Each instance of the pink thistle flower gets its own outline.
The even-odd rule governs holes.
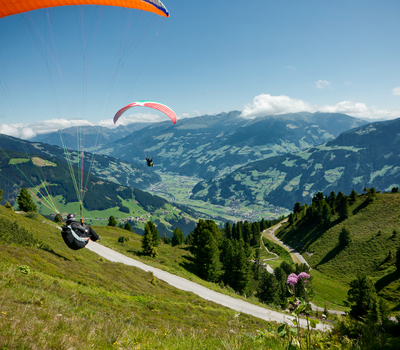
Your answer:
[[[293,273],[289,275],[287,279],[287,284],[289,284],[291,286],[295,285],[298,281],[298,276],[295,274]]]
[[[303,281],[304,284],[308,282],[306,281],[308,280],[305,280],[310,278],[310,275],[305,272],[301,272],[298,277],[299,279]]]

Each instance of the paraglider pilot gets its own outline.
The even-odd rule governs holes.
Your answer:
[[[152,158],[145,157],[145,159],[147,162],[147,166],[152,167],[153,167],[153,165]]]
[[[69,214],[67,217],[67,222],[62,228],[62,236],[65,242],[70,249],[77,250],[83,248],[87,245],[90,239],[94,241],[100,241],[102,237],[98,236],[97,234],[91,226],[85,226],[82,219],[81,223],[77,222],[74,214]]]

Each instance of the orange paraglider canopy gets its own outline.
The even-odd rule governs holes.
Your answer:
[[[161,16],[169,17],[169,13],[161,1],[157,0],[0,0],[0,18],[17,14],[38,9],[53,7],[73,5],[95,5],[116,6],[120,7],[133,8],[155,13]]]

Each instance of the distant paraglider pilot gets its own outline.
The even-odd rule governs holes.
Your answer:
[[[147,166],[152,167],[153,167],[153,163],[152,158],[145,157],[145,159],[147,162]]]
[[[97,235],[97,234],[91,226],[85,226],[82,219],[81,223],[77,222],[74,214],[69,214],[67,217],[67,222],[62,228],[62,236],[67,246],[73,250],[77,250],[85,247],[88,243],[90,239],[97,241],[101,240],[101,237]]]

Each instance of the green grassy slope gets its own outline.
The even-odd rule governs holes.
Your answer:
[[[276,340],[256,340],[257,331],[269,327],[266,322],[233,311],[202,299],[190,293],[180,291],[136,268],[116,263],[108,262],[86,249],[71,251],[64,245],[58,228],[52,226],[53,223],[42,218],[32,219],[17,214],[1,206],[0,211],[0,319],[0,348],[9,349],[213,349],[230,348],[253,349],[276,348]],[[106,242],[124,234],[122,229],[96,227],[100,234],[104,234]]]
[[[371,277],[380,296],[386,299],[395,311],[399,311],[400,283],[400,273],[396,272],[395,259],[396,252],[400,247],[400,194],[384,193],[378,195],[372,203],[367,202],[366,195],[359,195],[355,203],[350,206],[349,217],[342,221],[336,215],[331,220],[331,225],[328,229],[324,229],[298,221],[292,226],[286,223],[277,235],[281,239],[299,251],[317,273],[331,281],[325,286],[321,285],[319,292],[317,283],[315,287],[318,294],[326,294],[328,290],[338,298],[344,300],[351,280],[355,279],[358,273],[364,273]],[[344,225],[350,229],[352,241],[346,248],[340,248],[338,244],[339,235]],[[391,251],[393,258],[388,260],[389,251]],[[394,230],[398,232],[397,236],[392,234]]]

